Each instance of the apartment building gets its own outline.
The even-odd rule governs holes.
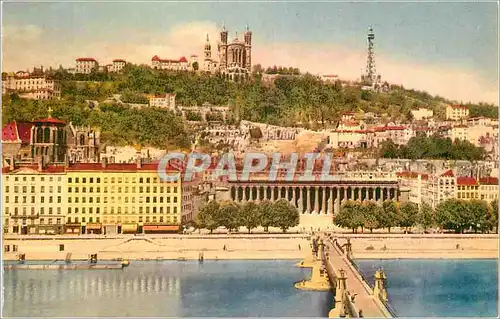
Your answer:
[[[176,94],[166,93],[164,94],[160,94],[154,95],[149,97],[149,105],[152,107],[164,108],[169,109],[175,109],[175,100]]]
[[[23,234],[58,234],[63,232],[65,211],[66,211],[66,180],[63,166],[49,166],[44,169],[35,164],[12,170],[7,166],[2,167],[2,185],[3,189],[2,196],[4,223],[4,233]]]
[[[481,200],[484,200],[490,202],[498,199],[499,188],[498,179],[497,177],[486,177],[484,178],[480,178],[479,181],[479,196]]]
[[[417,172],[404,171],[396,174],[401,188],[405,188],[409,190],[409,201],[415,203],[419,205],[422,203],[422,197],[425,197],[427,190],[425,187],[429,178],[428,174],[417,173]]]
[[[15,92],[18,93],[21,98],[41,100],[54,99],[59,99],[61,95],[61,88],[58,82],[48,78],[40,71],[31,73],[23,71],[20,71],[16,73],[9,73],[3,76],[2,81],[2,90],[3,94]]]
[[[446,119],[457,121],[464,119],[466,119],[469,115],[469,110],[467,107],[459,105],[447,105],[446,108]]]
[[[448,170],[443,173],[430,175],[428,179],[424,182],[422,196],[422,201],[430,205],[431,207],[436,208],[439,203],[443,202],[449,199],[456,197],[456,177],[452,170]]]
[[[176,232],[180,230],[183,213],[182,206],[186,207],[186,214],[193,215],[192,206],[186,201],[191,200],[190,194],[183,202],[183,191],[180,178],[176,181],[168,182],[161,181],[157,172],[158,164],[143,164],[139,161],[135,163],[120,164],[94,163],[80,163],[55,166],[30,165],[17,168],[7,166],[2,169],[3,193],[4,233],[23,234],[104,234],[135,233]],[[178,169],[171,167],[166,169],[168,174],[180,174]]]
[[[76,65],[75,72],[78,73],[85,74],[89,74],[94,70],[98,70],[99,65],[97,61],[93,58],[77,58],[76,61]]]
[[[188,61],[184,56],[177,60],[173,59],[162,59],[156,55],[152,58],[151,63],[151,65],[153,69],[165,70],[180,71],[187,71],[188,69]]]
[[[465,200],[480,199],[479,190],[479,185],[477,181],[474,177],[464,176],[460,176],[462,177],[457,177],[457,189],[456,194],[457,194],[456,198],[459,199]]]

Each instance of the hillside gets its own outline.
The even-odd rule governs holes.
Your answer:
[[[380,93],[364,91],[358,86],[346,85],[340,82],[329,84],[321,83],[317,77],[307,74],[297,76],[277,78],[272,85],[262,82],[260,74],[253,74],[251,81],[244,83],[233,83],[214,76],[184,72],[180,73],[154,70],[144,65],[137,66],[128,64],[121,74],[102,73],[72,75],[62,70],[50,70],[49,76],[61,82],[62,90],[62,99],[58,101],[38,101],[19,99],[15,94],[3,97],[3,124],[13,120],[24,121],[46,116],[49,104],[54,110],[53,116],[81,125],[101,126],[104,141],[113,144],[138,144],[164,147],[167,142],[175,147],[187,147],[189,133],[183,125],[182,120],[169,111],[154,109],[135,109],[103,102],[113,94],[122,94],[125,100],[135,103],[146,103],[146,94],[165,93],[176,93],[176,104],[189,106],[200,105],[206,102],[215,105],[229,105],[233,111],[240,119],[285,126],[294,126],[301,123],[314,129],[335,123],[343,112],[360,110],[387,115],[385,120],[405,121],[411,119],[410,109],[423,106],[433,109],[438,118],[444,118],[444,104],[456,102],[422,92],[406,89],[400,86],[391,86],[391,93]],[[498,117],[498,106],[467,104],[472,116]],[[100,102],[99,109],[90,109],[85,100],[96,100]]]

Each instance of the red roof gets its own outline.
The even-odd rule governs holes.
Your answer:
[[[159,61],[160,59],[156,54],[154,57],[153,55],[152,61]]]
[[[142,164],[140,168],[138,168],[136,163],[113,163],[107,164],[104,168],[102,163],[74,163],[67,167],[67,171],[126,171],[130,172],[141,171],[157,171],[159,163],[152,163]],[[174,167],[173,165],[169,165],[166,171],[179,171],[179,168]]]
[[[67,124],[63,121],[58,119],[52,118],[48,118],[44,119],[39,119],[32,122],[37,123],[55,124],[60,124],[64,125]]]
[[[186,58],[187,57],[182,56],[179,60],[179,62],[188,62]]]
[[[98,62],[93,58],[78,58],[75,60],[81,62],[86,61],[91,61]]]
[[[452,170],[449,170],[444,173],[440,175],[442,176],[440,177],[453,177],[455,176]]]
[[[14,142],[19,141],[17,126],[15,121],[12,122],[7,124],[2,128],[2,141],[7,142]]]
[[[33,123],[26,122],[22,122],[17,124],[19,138],[21,139],[23,145],[24,144],[30,144],[31,140],[31,130],[33,126]]]
[[[475,178],[473,177],[465,176],[461,176],[463,177],[457,177],[457,185],[477,185],[477,182]]]
[[[125,60],[121,59],[115,59],[111,62],[127,62]]]
[[[489,185],[498,185],[498,178],[496,177],[488,177],[484,178],[480,178],[479,180],[480,184]]]

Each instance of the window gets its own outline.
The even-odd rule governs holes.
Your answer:
[[[70,207],[68,207],[68,213],[71,214],[72,210],[72,208]]]
[[[58,186],[57,191],[59,193],[61,193],[62,189],[62,187],[60,186]]]
[[[86,187],[82,187],[82,193],[86,193]]]
[[[77,176],[75,179],[75,183],[79,183],[79,179]]]
[[[86,218],[84,217],[82,217],[82,223],[85,223],[86,222]]]
[[[177,193],[177,187],[174,187],[173,192],[176,193]]]
[[[79,193],[79,187],[75,187],[75,193]]]
[[[100,212],[100,208],[98,207],[96,207],[96,214],[99,214]]]
[[[79,197],[75,197],[74,199],[76,200],[74,201],[75,203],[79,203]]]
[[[8,193],[9,191],[9,186],[6,186],[5,188],[5,192]]]
[[[100,197],[97,197],[96,199],[96,203],[100,203]]]
[[[143,177],[139,178],[139,183],[143,183],[143,178],[141,178]]]
[[[163,203],[164,199],[164,197],[159,197],[160,203]]]
[[[53,196],[49,196],[49,203],[53,203]]]
[[[98,176],[97,181],[97,183],[100,183],[100,178]]]
[[[89,190],[90,193],[93,193],[93,187],[90,187]]]
[[[177,214],[177,207],[173,207],[173,213],[176,214]]]
[[[72,191],[72,187],[68,187],[68,193],[71,193]]]
[[[93,203],[93,197],[89,197],[89,203]]]
[[[86,183],[86,178],[84,178],[86,177],[82,178],[82,183]]]
[[[35,196],[31,196],[31,203],[35,203]]]
[[[57,203],[61,203],[62,202],[62,198],[63,197],[59,196],[57,198]]]
[[[40,214],[44,215],[43,214],[45,213],[44,208],[45,207],[41,207],[40,210]]]
[[[5,203],[9,203],[9,196],[6,196],[5,199]]]
[[[93,207],[90,207],[89,210],[89,214],[92,214],[93,212]]]
[[[40,199],[42,204],[43,203],[46,201],[44,201],[44,197],[43,195]]]
[[[52,193],[53,193],[53,186],[49,186],[49,192]]]

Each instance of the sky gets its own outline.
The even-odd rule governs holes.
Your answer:
[[[177,58],[197,54],[202,58],[204,44],[208,33],[212,43],[212,57],[216,57],[215,49],[220,28],[223,22],[232,40],[237,30],[241,34],[248,25],[253,34],[252,63],[266,66],[279,65],[296,67],[315,74],[335,74],[346,80],[359,78],[366,66],[367,44],[366,34],[369,26],[373,26],[375,34],[375,57],[377,72],[390,83],[425,91],[461,102],[484,102],[498,104],[498,7],[496,3],[435,2],[417,3],[397,1],[393,2],[321,2],[309,3],[301,2],[88,2],[32,2],[3,3],[2,14],[2,66],[4,71],[27,70],[36,65],[73,67],[77,57],[94,57],[103,65],[116,58],[122,58],[134,63],[150,63],[152,56],[157,55],[163,58]]]

